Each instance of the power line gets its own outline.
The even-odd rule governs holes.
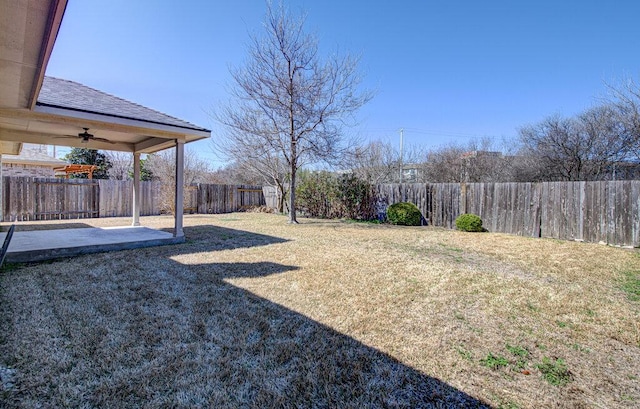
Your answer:
[[[404,130],[412,134],[418,134],[436,136],[459,138],[476,138],[480,139],[484,138],[493,139],[499,139],[503,137],[501,136],[484,134],[474,134],[454,131],[434,130],[423,129],[415,128],[406,128],[405,126]],[[397,128],[368,128],[361,130],[364,132],[376,132],[395,133],[398,131]]]

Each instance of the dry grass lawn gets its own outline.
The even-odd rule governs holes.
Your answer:
[[[32,265],[6,266],[0,277],[0,407],[249,407],[368,407],[625,408],[640,407],[640,301],[637,293],[640,270],[639,252],[598,245],[492,234],[472,234],[425,227],[399,227],[304,219],[300,225],[289,225],[283,216],[239,213],[228,215],[197,215],[185,217],[187,244],[86,256]],[[141,220],[146,227],[172,227],[171,217],[148,217]],[[128,219],[80,220],[91,225],[128,224]]]

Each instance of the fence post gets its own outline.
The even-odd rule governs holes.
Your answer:
[[[467,213],[466,199],[467,185],[464,181],[460,185],[461,189],[460,190],[460,214],[464,214]]]

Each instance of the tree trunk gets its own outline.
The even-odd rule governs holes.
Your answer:
[[[296,224],[298,223],[296,215],[295,200],[296,179],[297,163],[294,159],[291,162],[291,176],[289,194],[289,223]],[[292,149],[295,153],[295,143],[292,143]]]
[[[284,213],[285,197],[284,187],[281,183],[277,182],[277,193],[276,191],[277,197],[277,204],[278,208],[277,209],[280,214]]]

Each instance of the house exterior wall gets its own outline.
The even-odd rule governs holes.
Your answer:
[[[2,176],[11,176],[34,177],[47,177],[51,178],[56,177],[52,167],[43,166],[20,164],[10,164],[2,163]]]

